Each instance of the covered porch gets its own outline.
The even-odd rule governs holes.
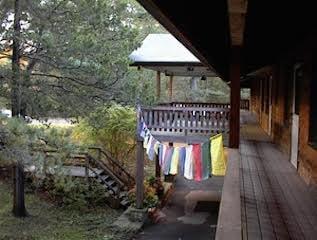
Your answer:
[[[241,124],[240,147],[238,151],[230,150],[229,159],[223,189],[218,221],[216,239],[315,239],[317,232],[317,192],[316,188],[309,187],[298,174],[296,170],[292,165],[287,154],[283,153],[277,144],[272,143],[271,139],[260,126],[254,115],[249,112],[242,112],[241,117],[242,122]]]
[[[317,106],[314,97],[316,93],[316,64],[316,16],[312,3],[305,2],[232,0],[224,1],[179,2],[155,0],[138,0],[145,8],[198,58],[207,67],[214,72],[230,85],[230,98],[228,163],[223,187],[216,235],[216,239],[315,239],[317,231],[316,204],[317,159],[316,136]],[[251,109],[257,116],[240,112],[240,86],[251,86]],[[269,66],[271,72],[265,70]],[[264,69],[264,76],[260,76]],[[289,162],[291,158],[294,166]]]

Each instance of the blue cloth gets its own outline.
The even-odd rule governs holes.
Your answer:
[[[155,138],[152,138],[150,143],[148,144],[150,144],[148,152],[148,156],[150,160],[154,160],[155,153],[154,146],[157,141]]]
[[[169,146],[166,149],[166,151],[164,155],[163,172],[166,175],[168,175],[170,171],[170,167],[173,153],[174,149],[173,147]]]
[[[186,157],[186,148],[184,147],[182,147],[178,150],[180,151],[179,156],[179,169],[180,167],[179,173],[182,177],[184,174],[185,159]]]

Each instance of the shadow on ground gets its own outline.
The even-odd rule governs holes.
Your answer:
[[[159,214],[159,220],[157,224],[149,223],[144,227],[144,231],[138,234],[134,239],[141,240],[153,240],[160,239],[187,240],[198,239],[196,240],[213,239],[215,237],[218,214],[219,204],[221,196],[221,191],[223,183],[223,177],[214,177],[205,181],[199,182],[189,181],[180,176],[176,178],[175,189],[169,201]]]

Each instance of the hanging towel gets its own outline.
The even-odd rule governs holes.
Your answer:
[[[145,134],[145,135],[143,143],[143,146],[146,150],[149,143],[150,138],[152,135],[148,132],[146,133]]]
[[[164,156],[163,171],[164,174],[167,175],[169,174],[171,163],[173,153],[174,149],[172,146],[167,146],[166,149]]]
[[[172,157],[170,169],[169,173],[173,175],[176,175],[178,172],[179,155],[180,148],[178,147],[174,147],[174,149]]]
[[[210,141],[209,141],[202,144],[202,167],[203,171],[202,174],[202,179],[204,180],[208,179],[211,174],[211,162],[210,145]]]
[[[194,167],[194,180],[197,181],[201,181],[202,179],[202,157],[201,144],[193,144],[193,149]]]
[[[139,133],[142,138],[144,138],[146,134],[147,128],[145,122],[141,122],[139,127],[140,129],[140,133]]]
[[[155,151],[154,147],[157,141],[154,137],[151,136],[151,139],[149,140],[148,149],[147,147],[147,152],[148,156],[151,161],[154,160],[155,152]]]
[[[194,146],[190,145],[186,147],[186,155],[184,169],[184,177],[190,180],[194,179],[193,178],[193,155],[192,153],[193,147]]]
[[[166,146],[164,144],[160,144],[159,147],[159,164],[162,168],[163,166],[165,153],[166,151]]]
[[[219,134],[212,137],[211,138],[211,147],[210,145],[212,169],[212,174],[216,176],[224,176],[225,174],[226,168],[224,150],[223,145],[223,141],[222,134]]]
[[[186,157],[186,148],[184,147],[180,147],[179,152],[179,174],[182,176],[184,176],[185,159]]]
[[[149,155],[149,151],[150,151],[151,144],[154,138],[152,135],[150,135],[148,140],[147,143],[146,145],[145,143],[146,154]]]
[[[156,155],[159,155],[159,150],[160,142],[156,140],[155,144],[154,145],[154,151]]]

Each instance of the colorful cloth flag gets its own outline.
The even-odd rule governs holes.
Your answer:
[[[225,158],[223,143],[223,139],[222,134],[218,134],[210,138],[211,142],[210,150],[211,154],[212,174],[216,176],[224,176],[225,174],[226,169]]]
[[[202,179],[202,157],[201,144],[193,144],[193,151],[194,167],[194,180],[199,181],[203,180]]]
[[[167,146],[164,156],[164,160],[162,161],[164,161],[162,169],[163,169],[163,173],[166,175],[168,175],[170,171],[171,162],[174,149],[172,146]]]
[[[150,160],[154,160],[155,153],[155,149],[154,148],[157,141],[154,137],[152,137],[149,142],[147,150],[147,153]]]
[[[180,147],[179,154],[179,174],[182,176],[184,176],[185,159],[186,157],[186,148],[184,147]]]
[[[178,172],[178,168],[179,158],[180,148],[178,147],[174,147],[174,149],[172,157],[170,169],[169,173],[173,175],[176,175]]]
[[[193,151],[193,147],[194,146],[190,145],[186,147],[186,154],[184,170],[184,177],[190,180],[194,179],[193,178],[193,154],[192,149]]]
[[[204,180],[209,178],[211,174],[211,160],[210,145],[210,141],[209,141],[202,144],[202,178]]]

